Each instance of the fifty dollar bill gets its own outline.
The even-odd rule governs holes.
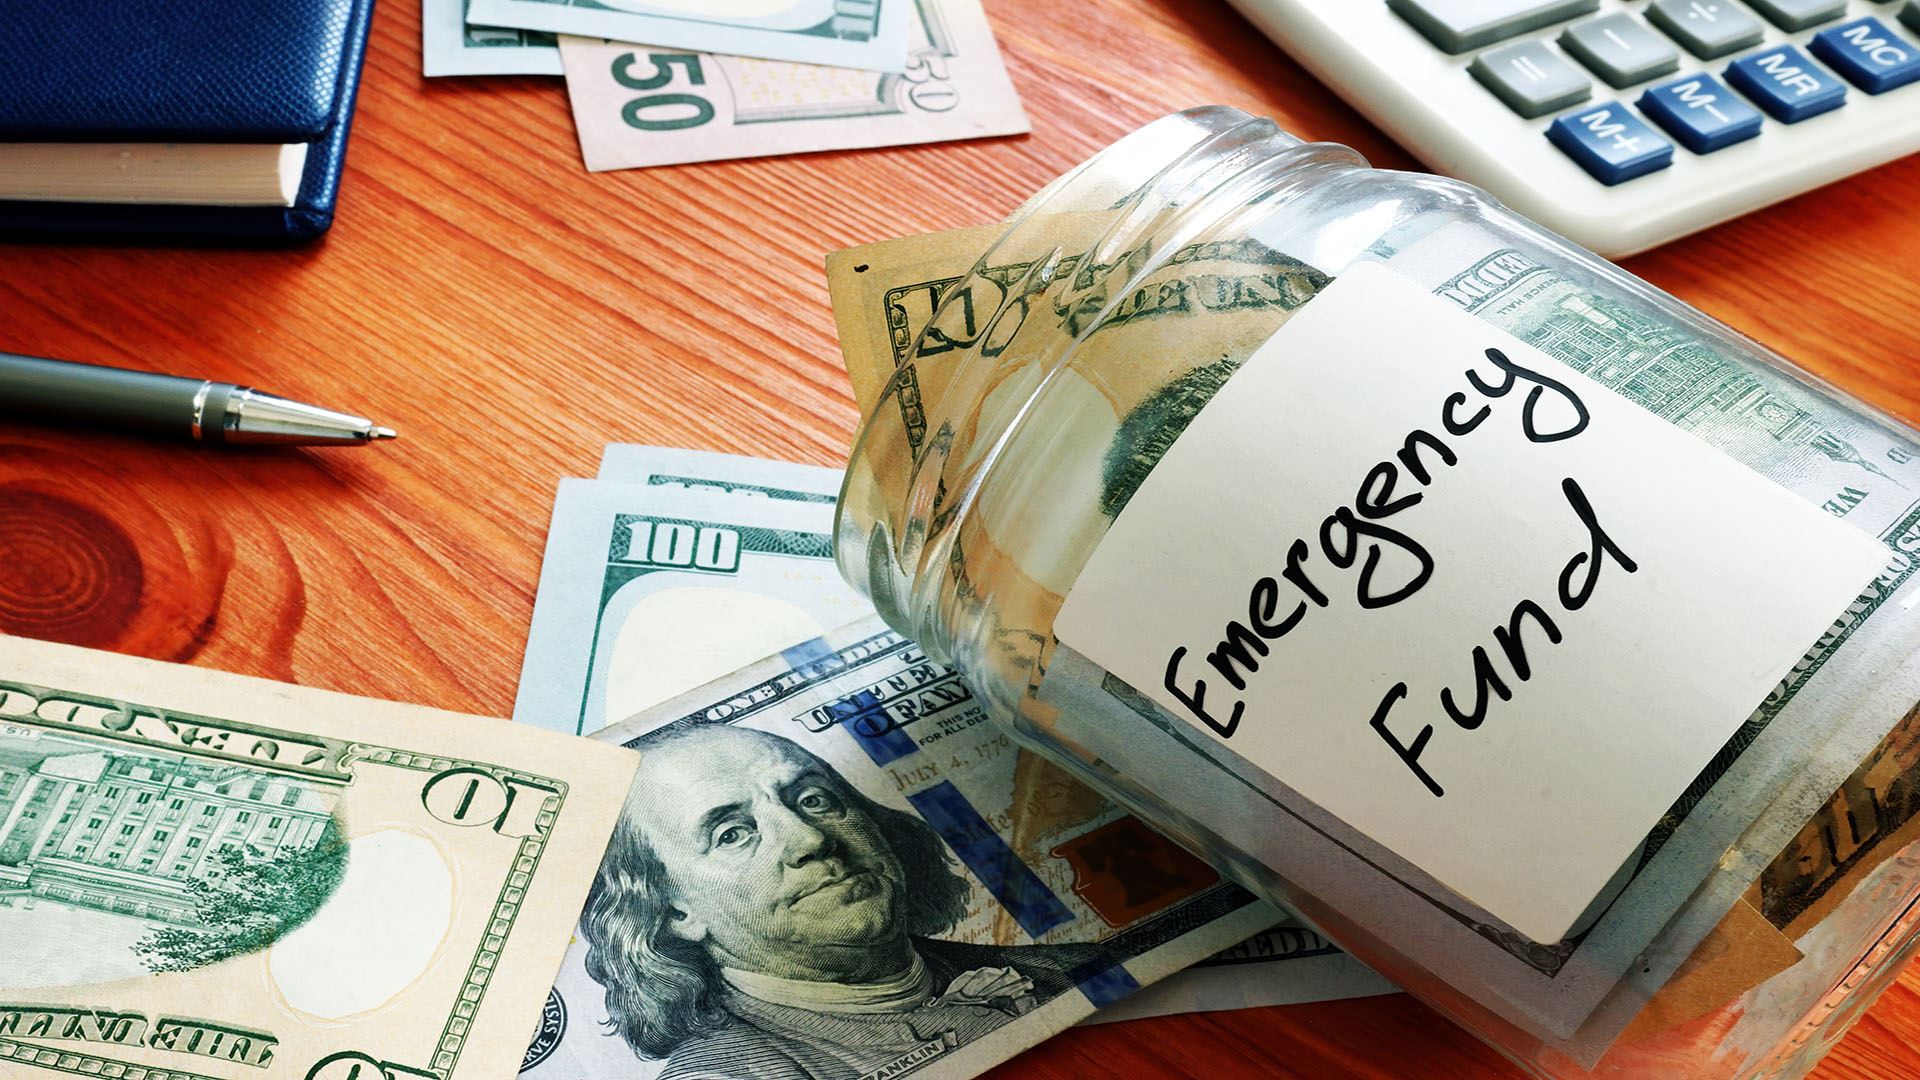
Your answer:
[[[1023,133],[1030,129],[978,0],[920,0],[910,11],[911,54],[902,71],[895,74],[716,54],[716,50],[676,50],[565,36],[559,41],[585,164],[594,171],[827,150],[908,144]]]
[[[0,1074],[10,1077],[159,1076],[216,1080],[350,1080],[354,1077],[506,1078],[513,1075],[635,768],[633,755],[496,721],[14,638],[0,638]]]

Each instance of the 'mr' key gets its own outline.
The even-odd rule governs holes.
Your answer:
[[[1737,60],[1726,70],[1727,81],[1775,118],[1786,123],[1796,123],[1844,105],[1846,92],[1843,84],[1822,70],[1792,45],[1781,45]]]
[[[1904,41],[1876,18],[1863,17],[1819,33],[1810,43],[1811,51],[1841,73],[1847,80],[1867,93],[1877,94],[1920,80],[1920,50]]]

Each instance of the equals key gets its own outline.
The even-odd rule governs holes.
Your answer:
[[[1580,103],[1589,97],[1591,83],[1570,62],[1540,41],[1525,41],[1490,50],[1479,55],[1469,67],[1470,74],[1522,117],[1533,118]]]

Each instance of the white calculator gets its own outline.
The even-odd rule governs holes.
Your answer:
[[[1920,149],[1920,0],[1231,0],[1244,14],[1323,81],[1436,171],[1480,185],[1518,211],[1604,256],[1631,254]]]

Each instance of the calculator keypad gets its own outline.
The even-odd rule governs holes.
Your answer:
[[[1873,96],[1920,84],[1920,45],[1888,24],[1895,21],[1920,34],[1920,0],[1876,0],[1887,19],[1864,16],[1824,28],[1802,40],[1818,62],[1791,43],[1762,47],[1769,23],[1787,33],[1823,26],[1847,14],[1848,0],[1651,0],[1634,12],[1618,11],[1581,20],[1599,10],[1599,0],[1385,0],[1386,5],[1444,51],[1459,53],[1494,44],[1467,65],[1471,76],[1522,118],[1533,119],[1574,107],[1553,120],[1545,133],[1550,141],[1603,184],[1618,184],[1668,166],[1674,146],[1644,121],[1649,120],[1691,153],[1705,155],[1762,135],[1766,116],[1781,124],[1797,124],[1846,105],[1848,83]],[[1700,60],[1731,58],[1720,79],[1699,71],[1642,90],[1634,101],[1586,103],[1592,95],[1589,72],[1620,91],[1647,84],[1679,69],[1681,57],[1675,43]],[[1557,34],[1510,39],[1564,22]],[[1920,108],[1920,89],[1908,91]]]

